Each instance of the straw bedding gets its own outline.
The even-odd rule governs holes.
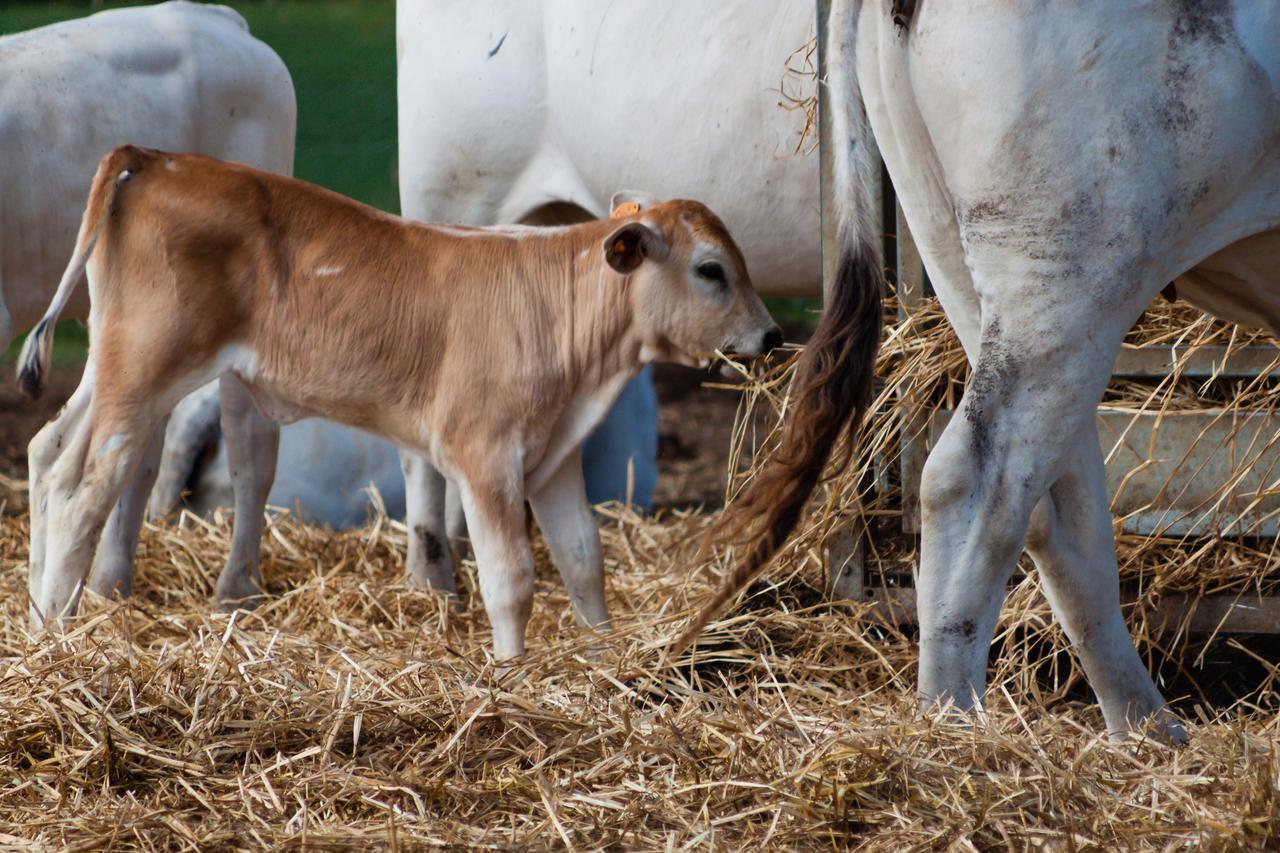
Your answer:
[[[1126,576],[1145,578],[1143,598],[1129,613],[1145,655],[1166,674],[1190,722],[1191,746],[1175,750],[1139,740],[1113,745],[1030,575],[1018,577],[998,632],[987,717],[968,730],[916,715],[914,636],[858,603],[827,604],[822,593],[824,536],[848,518],[858,486],[871,530],[870,569],[891,583],[910,578],[915,546],[899,535],[890,471],[900,416],[887,406],[872,425],[867,477],[852,471],[834,483],[774,572],[708,631],[693,656],[671,666],[662,649],[719,579],[726,553],[698,554],[710,514],[678,513],[645,519],[617,506],[601,511],[615,633],[596,639],[575,628],[564,591],[538,544],[538,587],[527,658],[518,677],[500,678],[485,655],[490,634],[468,562],[457,605],[403,582],[404,529],[382,517],[346,534],[317,530],[275,513],[263,546],[271,601],[253,614],[210,614],[212,586],[229,541],[229,521],[187,518],[143,531],[135,598],[127,605],[90,600],[80,626],[63,643],[34,642],[25,635],[26,516],[5,517],[0,531],[0,846],[193,848],[378,846],[389,850],[437,845],[655,849],[760,847],[1163,849],[1201,844],[1217,849],[1259,849],[1280,844],[1280,725],[1276,667],[1248,644],[1232,653],[1255,674],[1234,703],[1196,687],[1195,648],[1182,636],[1156,635],[1142,615],[1166,587],[1195,588],[1206,569],[1213,584],[1244,588],[1265,575],[1265,545],[1121,539]],[[892,329],[881,361],[888,395],[907,387],[934,395],[963,373],[943,328],[925,317],[914,330]],[[742,470],[785,380],[777,376],[752,383],[736,446]]]

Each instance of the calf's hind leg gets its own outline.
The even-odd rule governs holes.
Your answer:
[[[56,462],[65,452],[78,427],[86,420],[94,382],[94,366],[90,361],[75,392],[60,412],[37,433],[28,446],[29,507],[30,519],[29,584],[29,621],[33,629],[40,627],[44,620],[36,608],[42,589],[47,539],[48,473]]]
[[[110,514],[97,549],[88,586],[96,593],[108,598],[116,594],[127,596],[131,594],[137,545],[149,495],[158,474],[164,443],[166,418],[161,420],[133,476]]]
[[[143,456],[162,417],[138,407],[94,406],[77,426],[71,442],[54,463],[48,474],[44,571],[34,605],[47,626],[56,626],[61,619],[74,615],[83,584],[108,515]]]
[[[106,316],[91,329],[96,353],[113,353],[109,371],[99,369],[99,355],[91,355],[93,372],[86,414],[80,418],[63,450],[46,473],[45,500],[43,571],[34,605],[46,626],[57,627],[63,618],[73,616],[107,517],[134,474],[164,418],[179,399],[213,377],[213,353],[207,354],[207,369],[202,372],[188,342],[174,340],[151,327],[133,329],[129,316]]]
[[[232,543],[226,563],[217,581],[216,598],[220,609],[252,608],[261,602],[263,589],[260,567],[261,539],[265,523],[264,509],[275,475],[279,444],[279,426],[261,414],[242,381],[234,375],[225,374],[220,379],[221,420],[234,496],[235,508]]]

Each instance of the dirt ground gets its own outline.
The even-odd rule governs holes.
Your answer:
[[[659,431],[660,475],[654,502],[658,508],[717,508],[723,505],[724,480],[731,433],[740,395],[730,390],[702,387],[704,383],[724,383],[717,373],[663,364],[654,373],[660,402]],[[44,397],[32,404],[21,397],[13,381],[0,380],[0,474],[18,480],[26,479],[26,446],[32,436],[54,415],[79,384],[80,366],[60,366],[53,370]]]

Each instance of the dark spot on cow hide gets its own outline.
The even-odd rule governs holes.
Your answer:
[[[967,640],[972,640],[976,638],[977,628],[975,620],[971,619],[965,619],[961,621],[948,624],[942,627],[938,633],[944,636],[951,636],[962,637]]]
[[[418,538],[426,560],[432,563],[440,560],[443,556],[443,548],[440,539],[435,535],[424,525],[415,525],[414,532]]]
[[[1196,91],[1191,51],[1207,48],[1224,49],[1233,46],[1237,51],[1241,48],[1235,36],[1234,10],[1231,0],[1171,0],[1173,20],[1169,31],[1167,61],[1164,81],[1166,94],[1159,108],[1163,126],[1171,132],[1186,132],[1196,125],[1198,117],[1194,101]]]
[[[977,364],[964,396],[963,405],[965,418],[971,430],[970,443],[976,466],[981,472],[992,451],[993,439],[992,434],[993,424],[1001,409],[1010,405],[1014,386],[1019,374],[1017,360],[1003,339],[1000,321],[996,317],[984,330]]]
[[[1003,195],[979,201],[971,205],[962,211],[959,216],[960,221],[967,225],[981,224],[989,221],[998,220],[1007,215],[1007,208],[1008,197]]]
[[[499,51],[503,45],[509,33],[504,33],[492,49],[488,53],[488,58],[492,59]]]
[[[1234,31],[1234,13],[1232,0],[1171,0],[1175,18],[1172,38],[1177,40],[1188,39],[1206,39],[1217,45],[1224,45]]]

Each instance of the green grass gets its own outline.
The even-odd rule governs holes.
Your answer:
[[[816,326],[821,313],[822,303],[820,298],[770,297],[763,300],[771,315],[788,333],[794,330],[804,329],[811,332]]]
[[[53,349],[53,362],[55,367],[78,364],[84,360],[88,349],[88,340],[87,329],[79,320],[65,320],[58,323],[55,330]],[[7,365],[16,362],[26,335],[12,341],[0,358],[0,362]]]

